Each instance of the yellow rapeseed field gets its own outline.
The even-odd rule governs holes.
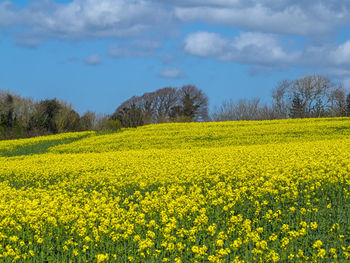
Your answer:
[[[185,123],[152,125],[106,134],[90,132],[72,133],[29,139],[0,142],[0,262],[350,262],[350,118],[329,119],[306,119],[266,121],[206,123]]]

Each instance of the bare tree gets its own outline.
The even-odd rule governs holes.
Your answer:
[[[347,109],[346,96],[346,92],[343,86],[341,84],[332,91],[331,96],[330,115],[333,116],[337,116],[341,117],[343,116],[347,116]]]
[[[219,121],[242,120],[260,120],[273,119],[274,117],[272,108],[266,105],[260,106],[260,101],[257,97],[249,100],[247,99],[242,99],[236,102],[232,100],[225,100],[220,106],[215,108],[212,118],[215,121]]]
[[[331,100],[331,94],[335,86],[329,79],[323,76],[319,75],[315,75],[313,76],[307,76],[303,78],[298,79],[294,82],[293,89],[293,94],[300,97],[301,103],[304,110],[304,117],[320,117],[328,110],[329,104]]]
[[[98,129],[97,128],[98,119],[95,112],[89,111],[87,111],[81,116],[80,121],[82,130],[86,131],[90,131]]]
[[[14,106],[16,117],[17,115],[17,121],[24,133],[28,130],[31,124],[31,118],[33,115],[35,111],[35,104],[32,98],[23,98],[19,96],[15,96]]]
[[[276,88],[272,90],[272,98],[273,100],[272,107],[274,111],[275,115],[276,118],[280,119],[287,118],[289,114],[290,102],[287,94],[292,84],[292,82],[288,80],[284,80],[279,83],[278,84]]]
[[[334,109],[335,104],[344,103],[336,100],[340,100],[341,87],[322,75],[311,75],[292,81],[285,80],[279,83],[272,93],[274,111],[275,111],[278,118],[283,118],[290,117],[294,118],[317,117],[329,116]]]
[[[178,99],[177,89],[172,87],[164,87],[166,88],[159,89],[154,92],[155,94],[155,117],[158,123],[165,122],[169,121],[171,109],[177,105],[178,103],[179,97]]]
[[[35,111],[35,104],[32,99],[28,98],[23,98],[18,95],[12,93],[8,91],[0,91],[0,122],[1,130],[3,135],[2,138],[11,138],[26,137],[30,135],[28,131],[30,127],[31,123],[32,117]]]
[[[140,96],[134,96],[122,103],[116,110],[111,117],[114,120],[119,120],[124,127],[134,127],[145,124],[175,121],[182,121],[186,120],[191,121],[206,121],[209,119],[208,112],[208,97],[199,89],[192,85],[187,85],[179,89],[170,87],[166,87],[152,92],[145,93]]]

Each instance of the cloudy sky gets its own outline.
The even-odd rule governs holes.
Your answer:
[[[123,101],[134,95],[138,95],[167,86],[178,87],[187,84],[193,84],[200,88],[209,96],[211,106],[219,104],[222,100],[258,97],[268,103],[271,91],[280,80],[298,78],[308,74],[323,74],[337,81],[342,81],[346,88],[350,88],[350,1],[346,0],[135,0],[22,0],[13,1],[0,0],[0,89],[8,90],[21,95],[39,99],[56,97],[68,101],[81,113],[89,109],[104,113],[110,113]]]

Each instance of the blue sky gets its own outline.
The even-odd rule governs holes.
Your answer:
[[[350,89],[350,1],[344,0],[259,0],[59,0],[34,0],[8,1],[0,0],[0,89],[7,90],[36,100],[55,97],[73,104],[74,108],[81,113],[87,110],[111,114],[119,104],[133,95],[138,95],[167,86],[180,87],[187,84],[194,84],[209,96],[211,108],[224,100],[259,97],[264,102],[269,102],[271,90],[283,79],[294,79],[309,74],[322,74],[334,80],[343,82],[345,88]]]

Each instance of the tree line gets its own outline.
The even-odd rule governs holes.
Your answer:
[[[258,98],[247,100],[240,100],[236,102],[229,100],[225,101],[218,107],[216,107],[212,115],[212,120],[216,121],[237,120],[266,120],[277,119],[300,118],[335,117],[341,117],[350,116],[350,93],[348,93],[341,83],[335,83],[326,77],[319,75],[310,75],[299,79],[293,80],[283,80],[271,92],[272,104],[261,104]]]
[[[141,96],[134,96],[121,104],[112,115],[111,119],[118,121],[124,127],[135,127],[153,123],[174,122],[197,121],[209,121],[210,119],[208,111],[208,98],[203,91],[192,85],[187,85],[180,88],[167,87],[151,92],[146,93]]]
[[[66,132],[92,130],[103,130],[108,128],[108,117],[96,115],[94,112],[88,111],[81,116],[74,110],[70,104],[56,99],[47,99],[36,102],[29,98],[24,98],[6,91],[0,91],[0,139],[7,139],[22,138],[61,133]]]
[[[123,127],[135,127],[152,123],[171,122],[198,121],[209,121],[208,106],[208,98],[201,90],[192,85],[187,85],[180,88],[167,87],[152,92],[146,93],[141,96],[135,96],[125,101],[117,108],[113,114],[109,115],[96,114],[95,112],[88,111],[81,115],[73,109],[72,105],[57,99],[47,99],[36,102],[29,98],[24,98],[6,91],[0,91],[0,139],[5,139],[22,138],[61,133],[66,132],[85,131],[92,130],[98,131],[117,130]]]
[[[36,102],[29,98],[24,98],[6,91],[0,91],[0,139],[20,138],[68,132],[93,130],[98,131],[117,130],[123,127],[136,127],[153,123],[180,122],[196,122],[242,120],[264,120],[294,118],[327,117],[350,116],[350,95],[340,83],[335,83],[322,75],[312,75],[294,80],[283,80],[272,90],[271,95],[272,103],[263,105],[258,98],[237,100],[239,101],[226,100],[210,114],[208,108],[209,100],[206,94],[194,85],[186,85],[180,88],[170,87],[161,88],[153,92],[147,92],[140,96],[134,96],[120,104],[111,115],[103,115],[88,111],[81,115],[73,109],[72,105],[58,99],[47,99]]]

